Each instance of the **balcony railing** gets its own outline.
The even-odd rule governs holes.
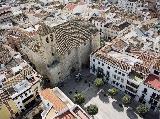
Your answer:
[[[132,88],[128,86],[126,86],[126,89],[134,93],[138,92],[136,91],[138,90],[135,90]]]
[[[136,88],[136,90],[139,86],[131,82],[127,81],[128,82],[126,83],[132,87]]]

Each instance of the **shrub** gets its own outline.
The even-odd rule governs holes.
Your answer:
[[[99,88],[100,87],[104,85],[103,79],[99,78],[97,78],[94,82],[95,86]]]
[[[80,105],[84,103],[85,102],[85,98],[83,94],[79,93],[78,93],[74,95],[74,101],[75,103]]]
[[[143,115],[144,114],[148,112],[149,110],[147,106],[143,104],[139,105],[136,109],[136,110],[138,113]]]
[[[92,115],[96,115],[98,112],[98,107],[96,105],[92,105],[92,104],[88,106],[87,109],[88,114]]]
[[[125,104],[129,104],[131,100],[131,97],[129,95],[125,95],[124,97],[123,95],[122,102]]]
[[[112,88],[108,90],[109,95],[113,96],[117,94],[118,93],[118,89],[114,88]]]

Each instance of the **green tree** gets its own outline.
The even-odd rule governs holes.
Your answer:
[[[84,103],[85,102],[85,98],[83,94],[79,93],[78,93],[74,95],[74,101],[75,103],[80,105]]]
[[[122,102],[125,104],[129,104],[131,100],[131,97],[128,95],[126,95],[122,97]]]
[[[88,114],[92,115],[92,116],[97,114],[98,112],[98,107],[95,105],[89,104],[91,105],[87,106],[87,110]]]
[[[136,110],[138,113],[143,115],[149,111],[148,107],[146,105],[143,104],[139,105],[136,109]]]
[[[94,82],[95,86],[99,88],[100,87],[104,85],[104,83],[103,79],[99,78],[97,78]]]
[[[118,93],[118,89],[114,88],[112,88],[108,90],[109,95],[113,96],[117,94]]]

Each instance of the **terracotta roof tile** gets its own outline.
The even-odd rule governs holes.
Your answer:
[[[52,103],[55,110],[59,112],[60,111],[67,107],[67,105],[65,105],[65,103],[57,96],[56,96],[52,90],[53,89],[46,89],[42,91],[41,92],[41,97],[42,95],[44,99],[47,100]]]
[[[56,119],[75,119],[75,117],[69,110],[60,115],[55,118]]]

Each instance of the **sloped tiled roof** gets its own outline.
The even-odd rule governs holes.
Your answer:
[[[57,46],[57,51],[59,55],[63,54],[68,51],[75,47],[79,47],[82,44],[89,40],[91,40],[91,36],[94,34],[94,30],[97,31],[91,26],[85,26],[85,21],[83,24],[82,21],[70,21],[68,22],[67,22],[63,24],[56,26],[54,30],[55,32],[55,38]]]
[[[108,46],[104,47],[95,53],[95,56],[99,58],[104,60],[105,62],[109,62],[110,64],[115,65],[120,68],[126,71],[128,71],[129,70],[131,66],[128,64],[122,61],[116,59],[108,55],[108,53],[112,50],[111,46]]]
[[[154,65],[153,68],[159,71],[160,71],[160,59],[158,60],[157,61]]]

